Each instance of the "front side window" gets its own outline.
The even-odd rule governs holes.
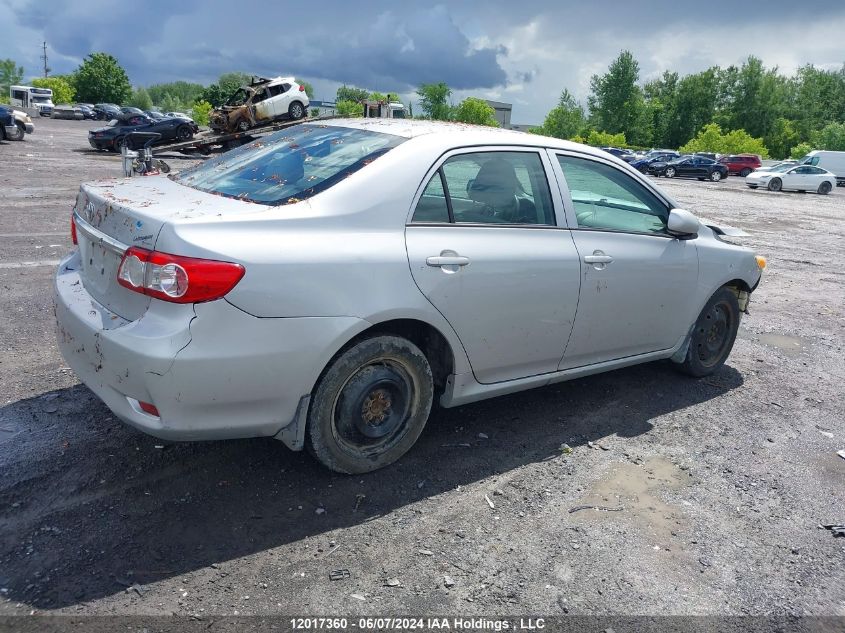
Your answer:
[[[624,232],[666,234],[669,210],[665,204],[632,177],[609,165],[593,160],[569,156],[558,155],[558,159],[571,195],[579,228],[608,230]]]
[[[364,130],[323,125],[301,125],[294,128],[277,132],[197,165],[170,177],[175,181],[199,190],[267,205],[289,204],[308,198],[329,188],[405,141],[403,137]]]
[[[430,216],[434,198],[438,187],[448,199],[447,205],[451,206],[452,220],[456,223],[491,224],[511,224],[554,225],[554,216],[549,186],[539,154],[535,152],[476,152],[453,156],[447,159],[427,185],[413,218],[413,222],[437,221],[441,220],[422,219]],[[438,185],[439,173],[445,183],[445,189]],[[441,219],[443,206],[438,203]]]

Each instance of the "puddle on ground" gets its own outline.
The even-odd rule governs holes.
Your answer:
[[[596,522],[634,519],[645,525],[657,542],[667,542],[683,522],[684,514],[681,508],[667,504],[658,497],[658,490],[678,489],[689,485],[690,476],[675,465],[661,458],[653,458],[641,464],[625,463],[615,464],[592,488],[584,498],[572,506],[591,505],[609,508],[623,508],[619,511],[594,509],[579,510],[571,515],[574,522]]]
[[[756,337],[757,341],[763,344],[777,349],[782,351],[789,356],[798,356],[805,350],[808,345],[807,341],[800,337],[791,336],[773,333],[761,334]]]

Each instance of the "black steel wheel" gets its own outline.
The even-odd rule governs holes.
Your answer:
[[[433,380],[428,360],[420,349],[408,340],[394,336],[379,336],[363,340],[346,350],[333,360],[321,378],[313,394],[309,409],[306,433],[306,443],[309,450],[322,464],[334,471],[348,474],[369,472],[390,464],[406,453],[416,441],[425,426],[433,401]]]
[[[119,153],[121,153],[123,146],[127,144],[126,138],[123,136],[117,136],[113,141],[112,147],[112,151]]]
[[[737,297],[730,288],[722,287],[711,298],[704,307],[699,316],[692,331],[686,356],[680,367],[685,373],[697,377],[707,376],[718,370],[728,358],[734,344],[739,327],[740,315]]]

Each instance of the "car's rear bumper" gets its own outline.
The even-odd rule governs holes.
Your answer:
[[[170,440],[207,440],[275,435],[294,420],[301,397],[309,394],[326,363],[344,342],[370,325],[353,317],[305,318],[256,318],[222,300],[192,305],[182,305],[153,300],[147,312],[135,321],[127,321],[93,299],[85,289],[78,273],[79,256],[76,252],[60,264],[55,281],[55,306],[60,352],[76,374],[123,421],[151,435]],[[151,403],[158,409],[160,417],[142,412],[139,402]]]

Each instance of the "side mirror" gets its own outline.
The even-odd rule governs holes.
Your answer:
[[[667,226],[669,233],[679,237],[692,237],[697,236],[699,229],[701,225],[699,219],[689,211],[675,208],[671,210],[669,214]]]

